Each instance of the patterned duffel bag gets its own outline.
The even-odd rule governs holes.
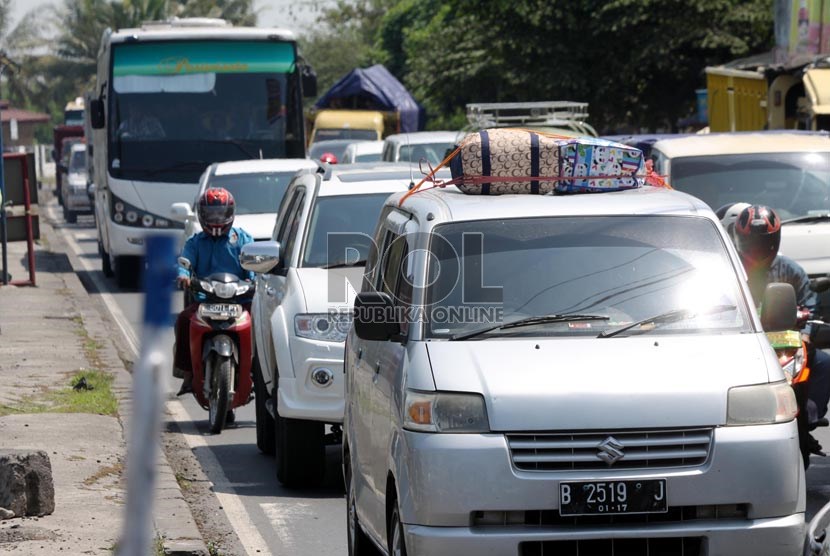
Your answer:
[[[553,192],[609,191],[637,187],[642,183],[643,159],[641,150],[620,144],[596,139],[575,139],[522,129],[498,128],[468,134],[459,147],[459,152],[449,161],[453,181],[462,192],[469,194],[493,195],[510,194],[543,194]]]

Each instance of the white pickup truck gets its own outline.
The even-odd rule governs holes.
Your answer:
[[[407,190],[411,181],[409,167],[386,164],[371,166],[353,165],[321,173],[299,174],[293,179],[282,201],[271,240],[245,245],[242,254],[242,266],[257,273],[257,289],[252,306],[257,357],[254,362],[257,444],[262,453],[276,454],[278,481],[287,486],[306,486],[320,483],[325,473],[325,445],[328,438],[339,442],[344,411],[343,353],[346,335],[351,325],[353,300],[362,283],[365,263],[383,204],[390,194]],[[326,424],[332,425],[330,434],[326,435]]]

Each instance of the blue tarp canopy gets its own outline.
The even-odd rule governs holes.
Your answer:
[[[331,87],[315,104],[316,108],[333,108],[396,111],[400,113],[401,132],[413,132],[423,129],[425,121],[425,113],[423,107],[417,103],[408,91],[383,65],[378,64],[364,69],[354,69]]]

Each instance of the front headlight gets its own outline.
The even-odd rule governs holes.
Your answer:
[[[214,294],[218,297],[225,299],[229,299],[235,296],[237,291],[237,287],[236,283],[225,283],[213,281],[212,283],[213,289]]]
[[[806,361],[804,356],[805,350],[803,346],[796,349],[787,349],[777,350],[779,359],[781,365],[788,383],[792,384],[806,381],[810,372],[804,372],[806,367],[805,365]]]
[[[352,323],[353,315],[350,313],[320,313],[318,314],[299,314],[295,316],[295,334],[299,337],[317,340],[339,342],[344,342]]]
[[[417,392],[407,390],[404,405],[404,429],[422,432],[449,433],[480,433],[489,432],[489,426],[484,399],[481,395],[469,393],[431,393]]]
[[[728,393],[727,416],[727,425],[734,426],[782,423],[795,419],[798,410],[794,392],[786,381],[773,383],[730,388]]]

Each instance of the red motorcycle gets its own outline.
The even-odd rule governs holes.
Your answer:
[[[251,371],[253,346],[250,301],[255,288],[254,284],[229,273],[215,273],[206,278],[191,277],[190,288],[199,307],[190,319],[189,337],[193,376],[192,381],[193,395],[202,407],[209,411],[210,432],[218,435],[225,426],[227,417],[233,418],[232,410],[248,403],[251,399],[253,385]],[[189,261],[180,258],[179,263],[185,268],[190,269]]]

